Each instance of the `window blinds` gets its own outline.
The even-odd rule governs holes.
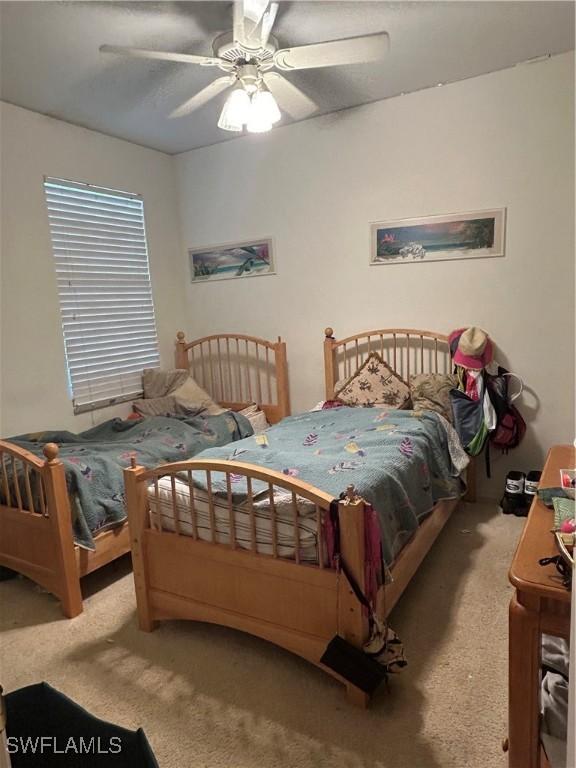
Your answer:
[[[137,195],[47,177],[44,183],[58,286],[69,383],[76,413],[131,399],[142,391],[141,379],[142,369],[160,365],[150,278],[142,198]]]

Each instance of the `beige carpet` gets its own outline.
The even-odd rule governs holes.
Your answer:
[[[523,520],[499,514],[495,505],[477,503],[456,512],[397,607],[391,621],[404,640],[410,667],[378,694],[370,711],[359,711],[348,705],[341,687],[328,676],[298,658],[257,639],[219,627],[181,622],[166,623],[151,635],[140,632],[136,625],[131,575],[125,559],[85,579],[85,613],[70,622],[61,618],[56,600],[24,579],[1,583],[1,681],[7,691],[44,679],[98,716],[130,728],[144,727],[162,768],[500,768],[507,766],[499,743],[506,733],[507,637],[507,607],[511,592],[506,576]]]

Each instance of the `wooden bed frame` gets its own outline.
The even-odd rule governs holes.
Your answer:
[[[43,449],[45,461],[18,446],[5,441],[0,441],[0,490],[7,504],[0,504],[0,564],[30,578],[60,599],[64,616],[71,618],[81,613],[83,608],[80,578],[131,551],[128,523],[102,532],[95,537],[95,552],[75,546],[72,533],[70,500],[67,491],[64,466],[58,457],[58,445],[47,443]],[[286,347],[279,337],[277,342],[236,334],[220,334],[186,343],[184,333],[178,332],[176,344],[176,368],[191,368],[191,374],[199,376],[199,383],[223,406],[239,410],[254,401],[260,404],[272,424],[289,414]],[[19,485],[10,479],[18,474],[24,479]]]
[[[279,558],[274,501],[275,488],[291,493],[293,518],[297,521],[299,496],[315,505],[319,529],[333,499],[327,493],[297,479],[254,465],[235,462],[199,459],[147,469],[135,466],[124,471],[139,621],[142,629],[150,632],[160,619],[187,619],[221,624],[259,636],[309,660],[343,682],[351,701],[366,707],[368,696],[321,664],[320,659],[330,639],[337,633],[359,648],[367,638],[368,621],[344,577],[324,563],[321,536],[316,564]],[[360,334],[336,341],[330,328],[324,334],[326,398],[331,399],[340,373],[354,372],[370,352],[378,350],[405,379],[418,372],[451,370],[446,336],[426,331],[389,329]],[[378,597],[378,613],[387,617],[457,505],[458,500],[439,502],[398,556],[391,569],[393,581],[380,589]],[[161,531],[151,522],[149,488],[154,488],[157,497],[159,478],[169,477],[174,490],[177,476],[188,478],[193,536],[182,534],[176,500],[172,500],[175,532]],[[345,499],[339,505],[342,555],[360,586],[364,589],[364,501],[349,488]],[[271,515],[272,555],[257,552],[252,488],[255,479],[268,483]],[[231,484],[233,475],[246,477],[252,532],[251,550],[241,549],[236,542]],[[212,489],[212,475],[216,472],[225,474],[230,532],[230,544],[216,543],[216,525]],[[191,473],[204,473],[210,514],[210,542],[198,539]],[[299,552],[299,529],[294,525],[294,549]]]

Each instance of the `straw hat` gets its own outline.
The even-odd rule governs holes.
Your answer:
[[[449,344],[454,363],[462,367],[474,370],[481,370],[487,366],[491,361],[493,356],[493,347],[492,342],[488,335],[483,329],[476,327],[469,327],[456,330],[451,333],[449,337]]]

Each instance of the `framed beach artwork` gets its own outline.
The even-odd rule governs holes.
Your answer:
[[[274,266],[271,239],[263,239],[234,244],[188,249],[192,282],[208,281],[274,274]]]
[[[474,258],[499,257],[504,256],[505,242],[505,208],[491,210],[445,215],[437,215],[418,218],[375,223],[371,224],[371,243],[370,264],[418,263],[432,261],[441,261]]]

